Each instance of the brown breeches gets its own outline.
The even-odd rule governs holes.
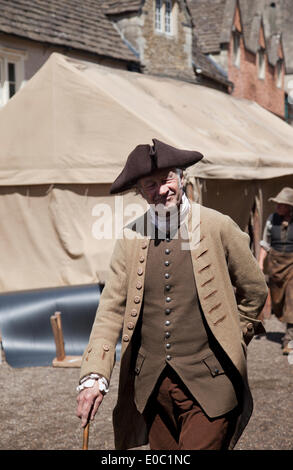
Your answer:
[[[234,430],[236,419],[236,412],[231,412],[218,418],[209,418],[186,388],[178,376],[171,367],[166,367],[158,387],[150,399],[144,415],[148,424],[150,449],[155,450],[224,450],[228,448],[229,440]]]

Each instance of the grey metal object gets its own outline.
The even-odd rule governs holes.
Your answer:
[[[96,284],[89,285],[70,286],[24,291],[11,292],[0,295],[0,328],[2,336],[2,343],[7,363],[13,367],[46,366],[51,365],[56,353],[56,348],[49,317],[57,311],[62,312],[62,323],[66,355],[82,355],[87,344],[98,305],[103,286]]]

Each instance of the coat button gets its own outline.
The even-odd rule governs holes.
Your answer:
[[[110,348],[108,348],[110,347],[106,344],[103,345],[103,350],[107,352],[107,350],[108,352]]]
[[[146,249],[147,247],[147,243],[148,242],[144,241],[141,246],[143,248],[141,249]]]
[[[165,261],[164,264],[165,266],[169,266],[170,264],[170,262],[169,261]]]
[[[146,260],[145,259],[144,256],[140,256],[139,260],[141,264],[142,263]]]
[[[166,285],[165,287],[166,291],[170,291],[171,287],[170,285]]]
[[[166,301],[167,303],[171,302],[172,299],[170,297],[166,297]]]
[[[169,273],[165,273],[165,279],[169,279],[170,278],[170,274]]]
[[[142,288],[142,284],[139,280],[136,284],[136,289],[140,290]]]
[[[143,270],[140,266],[140,268],[138,268],[137,273],[140,277],[143,273]]]
[[[165,321],[165,326],[170,326],[171,322],[168,320]]]
[[[138,304],[139,302],[140,304],[140,297],[139,296],[135,296],[134,299],[134,303]]]
[[[217,375],[218,375],[220,371],[219,370],[218,368],[214,368],[214,374]]]
[[[170,336],[170,332],[166,332],[165,334],[165,338],[169,338]]]
[[[169,343],[166,344],[166,349],[170,349],[171,348],[171,344]]]
[[[165,255],[166,253],[167,255],[170,254],[170,249],[166,249],[165,251]]]
[[[252,323],[248,323],[247,325],[247,329],[249,332],[253,331],[253,324]]]
[[[171,313],[171,309],[170,308],[166,308],[165,310],[165,314],[169,315]]]
[[[134,323],[133,322],[129,322],[127,325],[127,327],[129,330],[133,330],[134,328]]]
[[[169,362],[171,359],[171,355],[167,355],[166,358]]]
[[[128,342],[129,340],[129,336],[127,335],[123,335],[123,340],[124,342]]]
[[[138,313],[136,309],[132,309],[131,312],[131,316],[136,317]]]

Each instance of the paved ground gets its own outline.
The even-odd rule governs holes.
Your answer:
[[[2,362],[0,366],[1,397],[0,418],[0,450],[80,450],[82,443],[82,433],[79,420],[75,415],[76,403],[76,394],[75,389],[78,379],[78,369],[61,369],[50,367],[42,367],[15,369],[8,365],[2,352]],[[240,450],[293,450],[293,365],[289,364],[288,357],[282,356],[280,341],[284,330],[282,324],[273,317],[265,320],[267,336],[253,339],[248,350],[249,379],[255,403],[254,413],[236,448]],[[89,449],[114,449],[111,412],[116,400],[118,380],[118,368],[116,367],[113,374],[110,393],[105,398],[100,411],[90,429]]]

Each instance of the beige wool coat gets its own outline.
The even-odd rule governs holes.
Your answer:
[[[247,380],[246,349],[247,345],[254,335],[264,333],[264,328],[258,318],[268,294],[265,279],[249,247],[249,237],[229,217],[211,209],[192,203],[188,218],[189,244],[198,295],[206,322],[217,344],[230,361],[235,373],[242,398],[242,408],[235,433],[231,438],[230,449],[234,447],[250,418],[252,411],[252,399]],[[134,395],[134,375],[136,356],[135,329],[140,316],[144,290],[144,282],[149,242],[148,232],[149,224],[146,214],[134,223],[124,228],[123,237],[117,240],[110,266],[110,274],[102,294],[88,345],[83,356],[80,378],[92,372],[101,374],[109,380],[115,363],[115,349],[120,337],[122,342],[118,399],[113,415],[113,419],[116,449],[130,449],[147,443],[147,435],[143,419],[136,409],[133,399]],[[178,269],[185,268],[178,265]]]

